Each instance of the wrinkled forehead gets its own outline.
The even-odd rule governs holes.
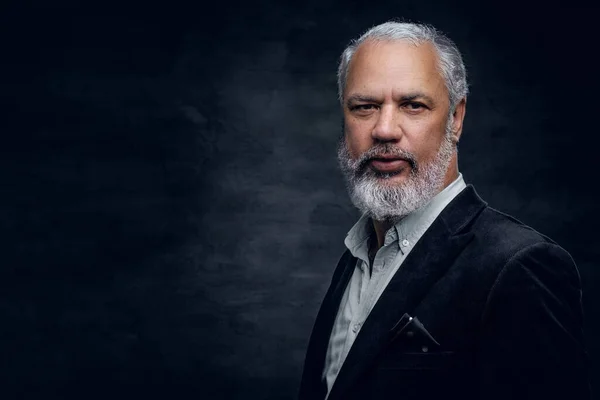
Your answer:
[[[415,44],[407,40],[377,40],[369,39],[359,45],[350,62],[346,82],[345,97],[356,91],[362,92],[367,91],[374,95],[380,92],[383,94],[391,91],[401,94],[405,92],[423,91],[433,95],[440,95],[446,92],[445,83],[439,67],[439,59],[434,46],[429,42],[423,42]]]

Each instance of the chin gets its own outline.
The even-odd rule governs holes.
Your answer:
[[[390,185],[405,182],[408,178],[406,170],[402,170],[395,172],[385,172],[373,171],[374,175],[378,182],[383,184]]]

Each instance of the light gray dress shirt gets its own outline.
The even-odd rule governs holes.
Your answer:
[[[357,261],[356,267],[343,295],[330,338],[326,355],[323,377],[326,381],[328,391],[327,397],[358,333],[379,298],[388,284],[416,243],[451,200],[466,187],[461,173],[458,178],[430,200],[426,205],[405,217],[386,232],[383,246],[377,251],[371,267],[369,259],[369,239],[373,230],[370,218],[364,215],[358,221],[350,230],[345,240],[345,244]]]

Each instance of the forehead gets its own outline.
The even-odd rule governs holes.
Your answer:
[[[354,91],[367,92],[372,95],[386,94],[401,95],[411,92],[426,92],[431,95],[443,95],[446,90],[443,78],[438,69],[438,57],[434,47],[431,43],[425,42],[416,46],[405,40],[385,41],[379,41],[367,40],[358,47],[350,63],[347,77],[345,95],[351,95]]]

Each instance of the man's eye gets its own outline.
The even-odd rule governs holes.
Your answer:
[[[370,111],[376,108],[375,107],[373,104],[360,104],[352,107],[351,110],[362,111]]]
[[[407,102],[409,103],[405,103],[404,106],[411,110],[420,110],[425,108],[425,106],[423,104],[414,102]]]

